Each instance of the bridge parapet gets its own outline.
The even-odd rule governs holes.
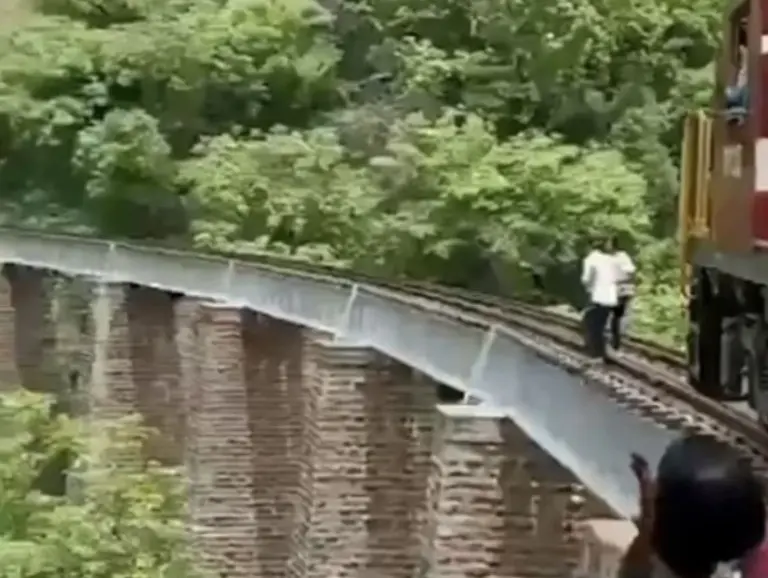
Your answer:
[[[62,374],[78,373],[79,412],[109,419],[136,412],[161,433],[146,446],[149,456],[186,467],[189,495],[189,532],[201,567],[229,577],[318,578],[337,575],[409,578],[419,573],[442,578],[462,572],[525,576],[565,575],[575,563],[583,495],[570,474],[509,420],[507,411],[481,405],[438,405],[438,382],[359,341],[316,328],[308,328],[233,304],[118,281],[88,280],[75,283],[69,277],[53,276],[55,289],[24,304],[10,298],[13,281],[0,292],[0,331],[11,345],[20,340],[27,344],[29,359],[55,359]],[[11,371],[2,379],[23,380],[24,359],[0,346],[0,359]],[[483,356],[469,356],[466,374],[482,374]],[[363,295],[357,306],[380,308],[382,296]],[[477,345],[487,355],[493,342],[479,331]],[[38,312],[51,310],[59,328],[39,330],[51,320]],[[395,341],[394,323],[377,329]],[[397,347],[419,347],[415,335]],[[73,391],[54,391],[65,397]]]
[[[0,229],[0,261],[37,268],[46,268],[67,275],[97,277],[105,281],[132,283],[249,308],[296,325],[364,344],[430,376],[434,380],[467,394],[470,401],[502,407],[515,422],[620,514],[629,515],[634,505],[635,481],[623,464],[628,454],[638,451],[655,463],[674,434],[618,406],[601,393],[577,386],[579,379],[544,361],[522,343],[518,332],[475,310],[412,292],[382,287],[367,281],[346,278],[341,272],[267,256],[250,262],[226,256],[207,255],[103,240]]]
[[[0,231],[0,254],[16,267],[57,271],[58,286],[71,284],[71,276],[90,276],[85,293],[92,297],[88,308],[73,303],[68,317],[87,317],[78,336],[42,329],[49,308],[61,317],[53,290],[54,307],[21,303],[12,294],[14,280],[0,288],[0,381],[24,382],[25,361],[10,358],[22,342],[28,359],[48,359],[53,349],[64,371],[74,365],[86,385],[96,364],[108,399],[102,410],[139,411],[164,433],[153,453],[165,460],[187,464],[192,482],[205,469],[199,448],[222,443],[202,438],[202,393],[246,400],[229,406],[248,422],[250,473],[245,483],[257,495],[249,502],[253,521],[240,540],[258,554],[251,557],[230,552],[211,559],[233,577],[253,570],[276,577],[287,563],[291,577],[350,572],[405,576],[426,568],[437,578],[441,558],[433,555],[441,548],[478,571],[484,563],[491,574],[533,576],[549,557],[573,565],[578,518],[597,515],[589,499],[576,515],[569,497],[580,495],[560,463],[575,472],[617,510],[626,515],[634,504],[635,483],[624,464],[629,451],[641,451],[653,462],[673,435],[627,412],[562,369],[548,364],[520,342],[520,336],[504,325],[441,302],[359,282],[263,264],[88,240],[67,241]],[[484,485],[467,484],[481,504],[494,504],[494,519],[507,521],[473,537],[486,558],[480,563],[470,541],[453,548],[438,545],[447,533],[473,534],[464,523],[476,514],[459,515],[471,500],[455,502],[456,511],[437,522],[443,533],[424,534],[436,515],[428,490],[435,483],[453,485],[463,475],[456,460],[465,454],[483,462]],[[464,391],[466,401],[496,416],[472,414],[496,424],[484,443],[453,439],[448,446],[432,446],[456,416],[450,408],[434,422],[434,381]],[[232,314],[230,344],[224,348],[211,314],[210,300]],[[511,484],[519,494],[493,485],[503,472],[526,472],[528,481]],[[343,474],[344,492],[321,480],[331,475],[318,455],[324,455]],[[530,498],[530,521],[504,511]],[[211,540],[210,548],[224,548],[225,536],[200,524]],[[498,429],[511,418],[520,430],[501,440]],[[498,547],[503,535],[515,531],[515,551]],[[542,528],[560,529],[569,540],[544,539]],[[112,287],[110,299],[98,301],[100,283]],[[201,378],[203,362],[220,369]],[[340,505],[348,498],[364,515]],[[199,490],[215,501],[220,499],[211,488]],[[99,318],[108,318],[107,329],[99,331]],[[323,542],[331,560],[317,553]],[[546,572],[564,571],[566,567],[553,565]],[[394,475],[403,463],[408,474]],[[393,515],[409,509],[414,516]],[[397,504],[388,514],[383,504]],[[434,464],[425,475],[424,462]],[[225,373],[226,385],[216,385]]]

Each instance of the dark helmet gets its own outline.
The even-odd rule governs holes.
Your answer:
[[[660,462],[657,475],[656,512],[653,537],[655,551],[662,561],[677,575],[685,578],[709,575],[718,563],[738,559],[763,541],[766,521],[763,488],[749,464],[730,447],[707,436],[694,435],[684,437],[670,444]]]

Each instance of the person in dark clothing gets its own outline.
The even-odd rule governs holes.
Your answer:
[[[586,337],[585,340],[585,351],[592,361],[597,361],[606,359],[607,355],[605,340],[605,329],[611,314],[611,307],[598,303],[590,303],[583,315],[583,324]]]
[[[718,563],[737,560],[761,543],[765,532],[765,505],[762,486],[749,465],[730,447],[707,436],[686,436],[671,444],[663,456],[658,468],[655,497],[655,517],[653,529],[653,546],[659,557],[670,569],[683,578],[702,578],[711,575]]]
[[[620,573],[620,578],[656,578],[663,575],[678,578],[711,578],[720,563],[739,561],[759,547],[764,538],[766,518],[762,486],[751,467],[732,448],[708,436],[687,435],[671,443],[660,460],[655,481],[649,474],[647,464],[638,456],[633,456],[633,469],[639,481],[641,498],[637,537],[625,555]]]

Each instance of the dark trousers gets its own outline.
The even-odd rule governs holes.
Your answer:
[[[621,323],[626,311],[630,298],[629,296],[621,296],[617,305],[611,309],[610,329],[611,331],[611,345],[616,350],[620,349],[621,341]]]
[[[588,355],[593,358],[606,358],[606,352],[605,331],[609,316],[613,308],[608,306],[592,303],[585,310],[583,319],[585,332],[586,350]]]

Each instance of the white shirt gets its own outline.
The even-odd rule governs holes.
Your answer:
[[[628,296],[633,294],[634,290],[634,284],[631,276],[636,272],[636,267],[631,259],[626,252],[620,251],[614,254],[614,258],[616,263],[619,287],[618,288],[620,296]]]
[[[592,303],[605,306],[612,307],[617,305],[619,296],[618,287],[620,270],[617,264],[616,256],[599,250],[594,250],[584,259],[581,280],[589,292]]]

